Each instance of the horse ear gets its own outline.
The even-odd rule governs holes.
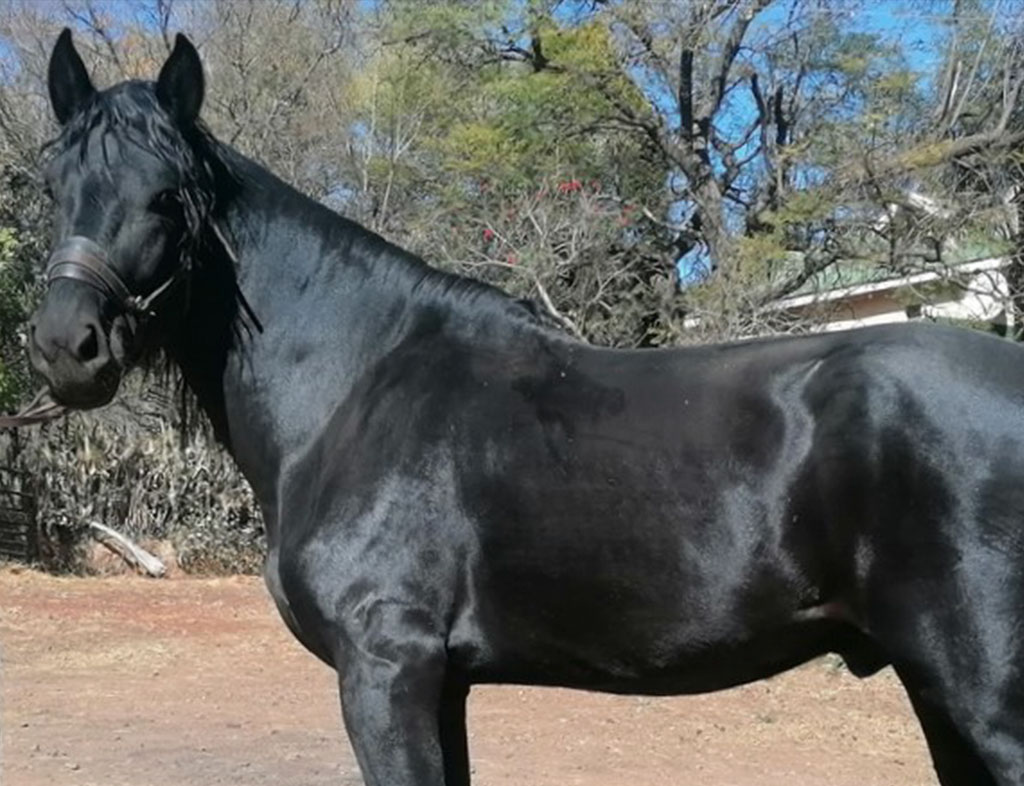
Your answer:
[[[201,60],[196,49],[186,36],[179,33],[176,37],[174,49],[161,69],[156,85],[156,94],[161,104],[182,127],[187,127],[193,124],[198,117],[204,94],[204,78]]]
[[[72,41],[72,35],[69,28],[64,28],[58,38],[51,55],[48,68],[48,87],[52,107],[59,124],[64,125],[92,96],[96,92],[85,66]]]

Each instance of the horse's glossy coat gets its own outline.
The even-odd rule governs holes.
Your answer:
[[[34,319],[32,355],[58,398],[78,407],[103,404],[144,340],[165,345],[256,491],[266,518],[270,550],[266,580],[288,626],[310,650],[338,670],[347,729],[367,783],[373,786],[465,786],[469,782],[464,701],[471,683],[510,682],[653,694],[710,691],[771,675],[826,652],[839,652],[859,675],[893,664],[921,717],[943,785],[1024,783],[1024,353],[1014,344],[974,333],[930,327],[892,328],[687,349],[617,351],[585,346],[547,328],[530,308],[486,286],[443,274],[293,191],[255,164],[214,141],[195,123],[203,88],[197,54],[182,38],[156,83],[129,83],[95,94],[67,36],[61,36],[51,62],[51,95],[63,127],[48,174],[59,205],[64,234],[95,239],[125,282],[145,292],[189,257],[190,281],[152,319],[138,325],[86,281],[55,280]],[[258,334],[239,317],[237,285],[265,328]]]

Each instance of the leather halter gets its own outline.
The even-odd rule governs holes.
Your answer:
[[[49,258],[47,270],[47,286],[57,280],[64,278],[81,281],[92,286],[115,301],[125,312],[138,315],[152,315],[154,305],[170,292],[172,288],[184,275],[180,268],[145,296],[133,294],[109,261],[105,250],[93,240],[84,236],[76,235],[67,238],[56,247]]]

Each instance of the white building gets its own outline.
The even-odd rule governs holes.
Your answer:
[[[1013,326],[1013,311],[1010,305],[1010,289],[1004,270],[1009,262],[1008,257],[993,257],[956,264],[943,268],[862,283],[823,289],[782,298],[770,306],[771,310],[790,314],[796,318],[809,318],[820,325],[820,330],[831,331],[877,324],[895,323],[924,318],[992,323],[994,331],[1004,332]]]

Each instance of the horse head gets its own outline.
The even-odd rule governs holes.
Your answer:
[[[65,406],[85,409],[105,405],[115,395],[125,372],[183,310],[190,267],[208,231],[215,197],[211,167],[201,159],[199,142],[208,138],[198,119],[205,84],[197,49],[181,34],[155,82],[127,81],[106,90],[96,90],[66,28],[56,43],[49,62],[48,85],[53,111],[62,129],[47,147],[43,177],[56,209],[56,242],[47,265],[47,290],[30,323],[29,353],[33,366],[45,378],[55,399]]]

